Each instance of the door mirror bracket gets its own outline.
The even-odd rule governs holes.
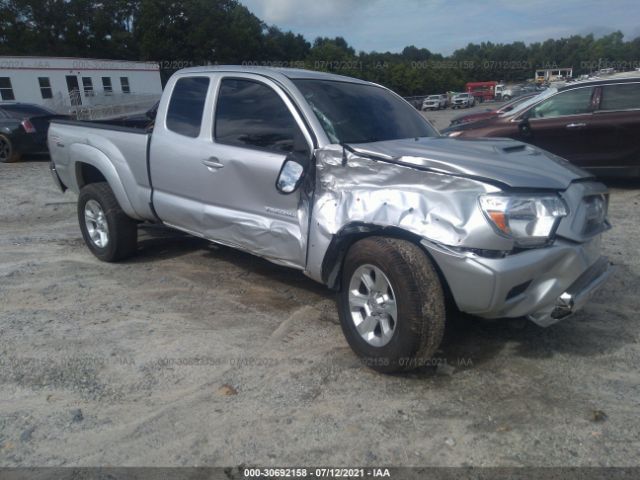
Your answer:
[[[519,131],[521,135],[526,136],[530,136],[531,134],[531,129],[530,125],[529,120],[528,118],[524,118],[519,122],[518,127]]]

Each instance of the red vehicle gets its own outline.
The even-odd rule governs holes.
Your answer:
[[[465,91],[472,94],[475,98],[476,102],[481,102],[495,99],[495,92],[498,82],[494,81],[488,81],[486,82],[470,82],[466,83],[465,87]]]
[[[640,77],[599,80],[570,83],[560,88],[552,87],[513,108],[510,112],[475,121],[449,127],[446,132],[447,136],[462,139],[468,138],[497,137],[510,138],[528,143],[548,151],[600,176],[640,176],[640,87]],[[533,154],[530,162],[536,162]]]

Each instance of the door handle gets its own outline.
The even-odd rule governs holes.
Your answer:
[[[567,124],[566,127],[568,129],[575,129],[587,127],[585,126],[588,124],[584,123],[569,123],[571,124]]]
[[[214,171],[220,169],[224,167],[224,164],[220,163],[217,157],[210,157],[210,158],[203,160],[202,163],[204,165],[208,168],[208,170],[213,172]]]

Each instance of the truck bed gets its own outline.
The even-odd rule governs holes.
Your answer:
[[[53,120],[50,125],[48,143],[50,154],[62,183],[77,194],[83,183],[83,173],[93,166],[105,175],[124,211],[133,218],[141,220],[154,218],[150,204],[151,198],[151,185],[149,176],[147,152],[151,134],[144,129],[99,122],[68,120]]]

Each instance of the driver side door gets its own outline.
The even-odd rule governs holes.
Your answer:
[[[304,185],[290,193],[283,193],[276,188],[278,177],[286,158],[294,156],[305,166],[306,175],[311,171],[312,140],[298,112],[286,94],[270,80],[255,75],[239,74],[218,75],[214,111],[211,154],[203,163],[207,167],[202,174],[206,176],[209,186],[204,207],[203,234],[207,238],[245,250],[278,263],[301,269],[305,267],[309,211],[309,198]]]

